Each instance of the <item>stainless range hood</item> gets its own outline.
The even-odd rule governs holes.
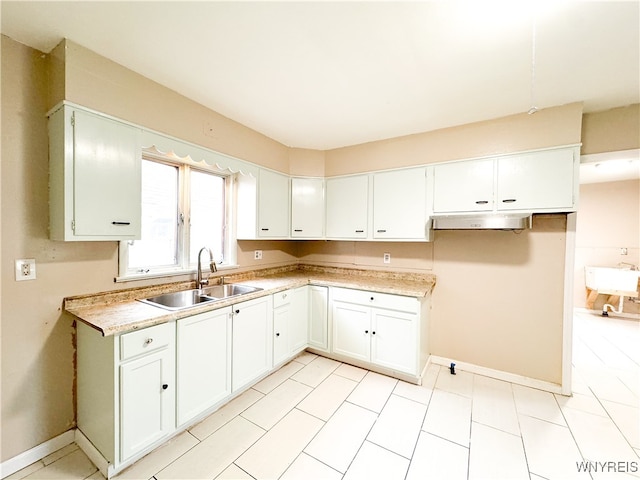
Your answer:
[[[466,215],[437,215],[432,217],[432,228],[435,230],[516,230],[530,229],[532,225],[532,214],[468,214]]]

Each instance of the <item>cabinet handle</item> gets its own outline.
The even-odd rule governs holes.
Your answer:
[[[501,201],[504,203],[512,203],[516,202],[516,199],[505,199]]]
[[[162,387],[163,390],[167,390],[168,388],[168,384],[163,384]]]
[[[112,225],[116,225],[127,226],[131,224],[131,222],[113,221],[112,220]]]
[[[379,229],[378,228],[377,233],[386,233],[387,230],[385,229]]]
[[[294,232],[303,232],[303,230],[301,229],[294,229]]]
[[[364,233],[364,230],[355,230],[355,233]]]
[[[270,229],[268,228],[261,228],[261,231],[267,231]]]
[[[153,338],[148,338],[144,341],[144,345],[149,345],[153,342]]]
[[[476,204],[481,205],[487,204],[490,203],[486,200],[479,200],[475,202]]]

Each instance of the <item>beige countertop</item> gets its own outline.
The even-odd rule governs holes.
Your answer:
[[[227,283],[245,284],[262,288],[263,290],[243,295],[175,311],[168,310],[137,301],[137,299],[146,298],[163,293],[195,288],[195,282],[185,282],[72,297],[65,298],[65,310],[81,321],[98,330],[105,336],[119,334],[221,308],[288,289],[310,284],[315,285],[341,287],[422,298],[430,294],[435,284],[435,275],[418,274],[305,265],[295,266],[267,269],[224,276]]]

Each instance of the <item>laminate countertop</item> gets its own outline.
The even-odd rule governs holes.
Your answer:
[[[165,293],[195,288],[195,282],[183,282],[64,298],[64,309],[79,320],[101,332],[103,336],[116,335],[214,310],[281,291],[306,285],[341,287],[420,298],[430,295],[435,283],[435,275],[307,265],[294,265],[294,266],[270,268],[235,274],[224,275],[225,283],[243,284],[261,288],[262,290],[243,295],[207,303],[180,310],[172,311],[144,303],[137,300]],[[216,277],[212,277],[212,284],[216,283]]]

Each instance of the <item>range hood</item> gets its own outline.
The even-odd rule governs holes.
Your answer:
[[[532,214],[485,214],[479,213],[477,214],[455,215],[436,215],[432,217],[432,228],[435,230],[516,230],[530,229],[532,225]]]

